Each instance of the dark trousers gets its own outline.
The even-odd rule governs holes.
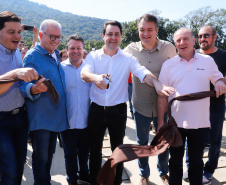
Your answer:
[[[225,105],[224,103],[220,104],[216,104],[212,103],[210,105],[210,116],[211,128],[209,132],[208,139],[210,145],[209,147],[208,160],[205,164],[204,168],[204,172],[209,172],[207,173],[213,174],[216,168],[217,168],[220,151],[221,145],[222,136],[223,124],[225,116]]]
[[[61,132],[61,136],[64,150],[65,161],[66,171],[68,178],[68,182],[73,182],[77,180],[78,178],[77,174],[78,172],[78,161],[79,163],[79,169],[80,167],[79,174],[79,179],[83,179],[87,178],[89,170],[88,167],[89,146],[88,133],[88,128],[83,128],[85,129],[69,129],[65,131]],[[78,155],[78,159],[77,161],[77,157]]]
[[[205,163],[204,168],[204,172],[209,172],[207,173],[213,174],[216,168],[217,168],[221,145],[222,136],[223,124],[225,116],[225,104],[223,103],[211,103],[210,106],[210,117],[211,129],[209,130],[208,137],[206,143],[210,144],[209,148],[208,157],[208,161]],[[187,169],[189,169],[189,158],[187,154],[186,153],[186,157]],[[187,147],[186,150],[188,151]]]
[[[126,122],[127,116],[127,107],[126,103],[119,104],[115,106],[109,107],[103,107],[96,104],[92,103],[90,107],[88,123],[89,134],[90,150],[90,178],[91,184],[96,184],[96,178],[101,168],[102,156],[102,148],[104,135],[107,127],[109,132],[110,137],[111,149],[112,151],[119,145],[123,143],[123,139],[125,135]],[[117,165],[116,172],[116,176],[113,184],[121,184],[122,180],[123,163]]]
[[[41,130],[30,131],[30,133],[32,144],[33,151],[32,156],[32,166],[34,177],[34,185],[50,185],[51,177],[50,173],[50,169],[51,167],[53,154],[55,153],[56,143],[57,136],[58,132],[54,132],[47,130],[39,129]]]
[[[133,108],[131,99],[132,97],[132,88],[133,84],[132,83],[128,83],[128,92],[129,100],[130,112],[133,113]]]
[[[205,145],[206,139],[208,135],[209,128],[189,129],[178,128],[179,131],[182,137],[183,142],[183,146],[179,147],[170,147],[170,151],[169,170],[170,174],[169,181],[169,185],[182,185],[183,168],[183,164],[184,148],[186,137],[187,139],[187,143],[189,159],[190,163],[188,173],[190,184],[191,185],[202,185],[203,165],[203,152]]]
[[[0,181],[0,185],[20,185],[21,183],[23,173],[24,165],[26,160],[27,146],[28,125],[28,121],[26,112],[24,108],[21,108],[19,113],[17,114],[12,114],[8,113],[0,112],[0,174],[1,178]]]

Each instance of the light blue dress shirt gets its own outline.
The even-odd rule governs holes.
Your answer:
[[[21,107],[22,107],[24,103],[24,99],[20,92],[19,86],[20,84],[20,82],[15,82],[10,88],[9,90],[1,95],[0,96],[0,111],[10,111],[16,108]],[[0,75],[2,75],[9,71],[13,70],[17,68],[21,68],[22,66],[22,60],[21,55],[19,49],[15,50],[11,53],[11,51],[6,48],[2,45],[0,43]]]
[[[88,116],[90,104],[90,100],[89,95],[91,84],[84,82],[81,78],[81,71],[84,66],[84,62],[77,68],[70,63],[69,59],[67,59],[67,60],[61,63],[63,69],[65,74],[65,78],[67,97],[67,114],[70,127],[70,129],[83,129],[87,127]]]

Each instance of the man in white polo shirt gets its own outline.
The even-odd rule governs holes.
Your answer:
[[[146,83],[151,86],[154,86],[156,90],[159,94],[168,96],[173,90],[173,88],[162,85],[151,72],[148,71],[145,67],[140,65],[138,61],[129,53],[124,53],[119,47],[120,42],[121,40],[122,28],[120,23],[116,21],[109,21],[104,24],[102,37],[105,43],[102,49],[90,53],[86,59],[86,65],[81,72],[82,78],[85,81],[92,84],[90,92],[90,98],[92,102],[89,113],[88,125],[90,149],[90,181],[91,185],[96,185],[96,178],[101,168],[102,154],[102,144],[106,128],[108,128],[109,132],[112,152],[118,145],[122,144],[125,133],[127,114],[127,107],[125,102],[128,101],[128,79],[130,72],[139,78],[141,82]],[[116,177],[113,185],[119,185],[122,181],[122,176],[123,164],[118,164],[116,171]]]
[[[166,61],[163,65],[160,73],[159,80],[163,83],[172,87],[175,88],[175,93],[169,96],[169,101],[173,98],[185,94],[203,91],[208,91],[210,88],[209,83],[212,82],[215,86],[217,97],[226,91],[226,86],[222,80],[223,76],[219,71],[213,59],[206,55],[199,54],[194,50],[195,38],[191,30],[186,28],[181,28],[174,33],[174,41],[178,51],[178,55]],[[175,119],[178,125],[178,129],[182,137],[184,144],[187,137],[188,152],[190,163],[188,174],[191,185],[202,185],[203,165],[202,156],[203,158],[203,152],[210,125],[209,116],[209,98],[199,100],[182,102],[176,101],[172,106],[172,115]],[[170,151],[169,170],[170,174],[169,181],[169,185],[178,185],[182,184],[183,165],[184,145],[180,147],[170,147]],[[164,115],[167,104],[167,97],[158,96],[158,113],[159,117],[158,119],[159,129],[164,123]]]

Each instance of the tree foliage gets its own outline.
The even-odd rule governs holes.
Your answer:
[[[52,19],[56,20],[62,24],[62,34],[64,37],[58,49],[65,49],[65,42],[68,36],[76,34],[82,36],[85,41],[85,49],[90,52],[93,48],[97,49],[101,48],[104,44],[101,34],[103,25],[106,20],[84,16],[74,15],[76,14],[62,12],[37,3],[32,2],[28,0],[22,0],[18,1],[14,0],[0,0],[0,12],[8,10],[13,12],[22,18],[22,24],[33,25],[39,27],[41,22],[46,19]],[[173,35],[176,30],[182,27],[187,27],[192,29],[197,36],[198,30],[204,25],[211,25],[216,29],[218,37],[216,41],[216,47],[226,50],[226,10],[222,8],[222,9],[213,10],[209,7],[205,7],[190,12],[186,16],[179,20],[169,20],[168,18],[164,18],[160,16],[161,12],[158,10],[153,10],[149,12],[157,17],[159,22],[159,29],[158,36],[160,39],[167,40],[173,43]],[[123,34],[122,35],[122,41],[120,46],[123,48],[132,42],[139,41],[139,38],[137,24],[137,20],[129,22],[124,22],[122,25]],[[28,46],[32,46],[32,39],[33,35],[30,31],[25,31],[22,35],[22,40],[24,40]],[[198,48],[198,43],[196,39],[196,43],[195,47]]]
[[[62,33],[64,37],[63,43],[70,35],[78,34],[83,37],[84,40],[97,40],[101,39],[102,28],[105,21],[105,19],[101,19],[84,16],[74,15],[76,14],[62,12],[37,3],[26,0],[0,0],[0,12],[5,11],[11,11],[15,13],[22,18],[22,24],[33,25],[39,28],[42,21],[46,19],[53,19],[61,23],[62,27]],[[28,38],[32,39],[32,33],[28,31],[24,31],[22,37],[27,39]]]
[[[196,36],[198,35],[198,31],[201,27],[205,25],[209,25],[213,26],[216,30],[218,37],[215,43],[216,47],[226,50],[226,11],[225,9],[221,9],[213,10],[208,6],[208,7],[201,8],[197,10],[190,12],[185,16],[184,21],[186,21],[186,26],[193,30]],[[196,48],[198,48],[198,41],[196,38]]]

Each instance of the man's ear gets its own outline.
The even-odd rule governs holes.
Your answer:
[[[39,32],[39,37],[41,40],[42,36],[42,32]]]
[[[217,35],[216,33],[213,37],[214,43],[217,39]]]

